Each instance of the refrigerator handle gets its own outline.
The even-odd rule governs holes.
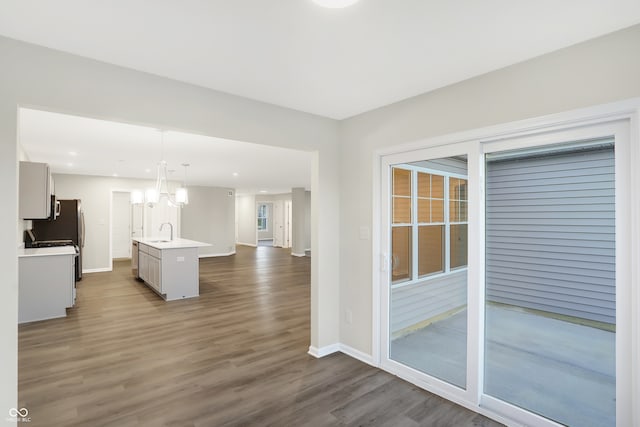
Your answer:
[[[85,246],[85,222],[84,213],[85,212],[81,211],[81,240],[80,244],[82,248],[83,247]]]

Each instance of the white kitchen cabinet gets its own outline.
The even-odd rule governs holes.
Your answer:
[[[179,299],[195,297],[199,295],[199,266],[198,247],[210,246],[209,244],[185,239],[177,239],[170,241],[137,238],[138,246],[138,275],[147,285],[167,301]]]
[[[148,262],[149,278],[148,282],[151,287],[159,293],[163,293],[162,288],[161,260],[153,256],[149,255]]]
[[[45,163],[27,162],[21,161],[19,175],[19,217],[23,219],[46,219],[51,216],[52,202],[52,196],[54,193],[53,181],[50,170],[49,165]]]
[[[18,322],[22,323],[66,316],[66,309],[74,306],[76,294],[75,281],[75,260],[76,256],[75,249],[71,246],[60,247],[28,249],[22,249],[19,254],[19,293]]]

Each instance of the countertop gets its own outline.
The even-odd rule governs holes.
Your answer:
[[[173,239],[171,242],[161,238],[135,238],[131,239],[140,243],[141,243],[160,250],[167,249],[187,248],[202,247],[212,246],[211,244],[187,239],[179,238]]]
[[[30,248],[18,248],[18,257],[46,256],[69,255],[76,255],[74,246],[61,246],[57,247]]]

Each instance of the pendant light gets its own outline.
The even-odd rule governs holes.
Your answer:
[[[191,165],[187,163],[181,163],[184,168],[184,175],[183,186],[176,189],[175,195],[175,199],[177,203],[184,205],[188,205],[188,191],[186,186],[186,182],[187,168]]]
[[[181,165],[185,168],[183,186],[177,189],[174,196],[169,190],[167,167],[167,163],[164,159],[164,131],[160,130],[161,148],[161,159],[157,165],[156,181],[155,186],[146,190],[143,197],[141,192],[136,190],[131,193],[131,203],[134,204],[146,203],[149,207],[153,207],[155,204],[159,203],[162,196],[166,197],[169,206],[176,207],[182,207],[188,203],[188,195],[186,185],[186,169],[190,164],[184,163]]]

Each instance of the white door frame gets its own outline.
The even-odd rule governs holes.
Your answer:
[[[599,129],[608,135],[614,134],[616,138],[616,318],[616,389],[617,401],[616,418],[619,426],[640,424],[640,409],[631,404],[640,400],[640,310],[632,310],[632,306],[640,307],[640,263],[631,263],[640,257],[640,225],[631,220],[640,217],[640,198],[633,193],[633,189],[640,188],[640,168],[630,166],[640,164],[640,98],[628,101],[600,106],[425,140],[381,150],[374,153],[373,250],[373,360],[376,365],[426,389],[473,410],[505,423],[517,422],[542,426],[558,426],[551,421],[482,394],[484,285],[484,167],[483,156],[485,152],[499,151],[533,145],[551,144],[558,139],[579,140],[581,136],[594,136],[593,129]],[[469,322],[473,320],[475,332],[468,328],[468,355],[467,390],[463,390],[388,359],[388,298],[389,190],[389,164],[455,155],[466,153],[469,157],[469,278],[468,282]]]

